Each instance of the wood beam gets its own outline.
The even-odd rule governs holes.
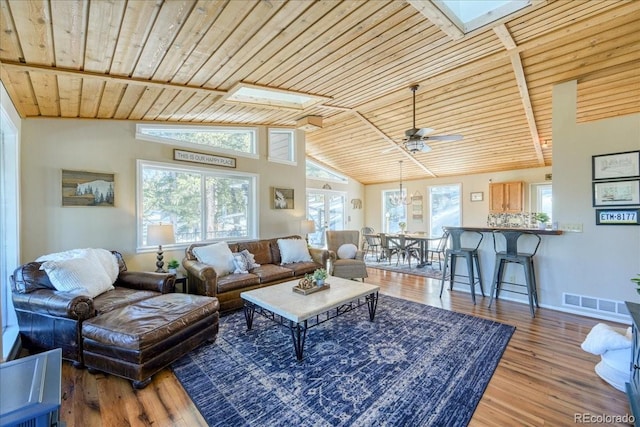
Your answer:
[[[406,0],[409,4],[415,8],[433,24],[455,41],[463,38],[464,34],[456,25],[429,0]]]
[[[390,143],[393,147],[398,149],[402,154],[414,163],[421,169],[433,177],[436,177],[436,175],[414,157],[410,153],[403,149],[387,135],[383,132],[376,126],[367,119],[360,113],[358,111],[352,110],[352,113],[360,120],[380,136],[386,141]]]
[[[514,72],[518,88],[525,112],[525,114],[531,135],[533,147],[535,151],[538,162],[540,166],[545,166],[545,163],[535,119],[527,85],[525,75],[517,45],[511,36],[508,29],[503,23],[493,28],[497,36],[503,44],[508,52]]]
[[[219,90],[201,87],[187,86],[186,85],[160,82],[144,79],[113,75],[70,69],[40,65],[30,65],[6,61],[1,61],[0,66],[10,71],[33,72],[47,75],[76,77],[100,80],[100,81],[157,88],[162,89],[168,89],[199,93],[223,95],[227,92]]]

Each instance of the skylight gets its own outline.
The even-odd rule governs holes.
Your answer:
[[[249,104],[273,108],[283,108],[297,110],[302,110],[329,100],[331,98],[280,89],[251,85],[244,83],[240,83],[230,90],[226,96],[225,101],[245,104]]]
[[[433,2],[463,33],[468,33],[489,23],[510,15],[531,4],[531,0],[433,0]]]

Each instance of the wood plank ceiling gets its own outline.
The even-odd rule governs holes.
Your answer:
[[[426,0],[324,1],[242,0],[115,0],[0,0],[0,76],[21,117],[95,118],[192,123],[295,126],[296,120],[308,115],[323,116],[324,128],[307,133],[307,155],[365,184],[397,181],[399,160],[404,160],[404,179],[448,176],[552,165],[551,110],[552,84],[578,79],[578,121],[583,122],[640,112],[640,1],[606,0],[535,0],[520,13],[458,38],[435,18],[427,18],[434,7]],[[240,82],[330,97],[326,103],[302,111],[231,104],[223,96]],[[400,148],[384,151],[400,141],[412,124],[411,85],[420,84],[416,97],[416,126],[434,128],[437,134],[463,134],[464,140],[453,142],[428,142],[433,151],[411,155]]]

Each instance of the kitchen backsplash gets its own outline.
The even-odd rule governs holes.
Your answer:
[[[538,228],[537,222],[534,218],[536,213],[522,212],[524,213],[489,213],[487,221],[487,226],[492,227],[528,228]]]

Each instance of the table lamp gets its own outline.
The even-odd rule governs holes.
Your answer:
[[[147,245],[158,245],[157,259],[156,266],[157,267],[156,272],[167,273],[163,268],[164,263],[163,260],[163,253],[162,244],[171,244],[175,243],[174,229],[172,224],[151,224],[147,226]]]
[[[315,222],[312,220],[302,220],[301,223],[301,234],[304,234],[307,241],[307,245],[309,243],[308,236],[310,233],[314,233],[315,231]]]

